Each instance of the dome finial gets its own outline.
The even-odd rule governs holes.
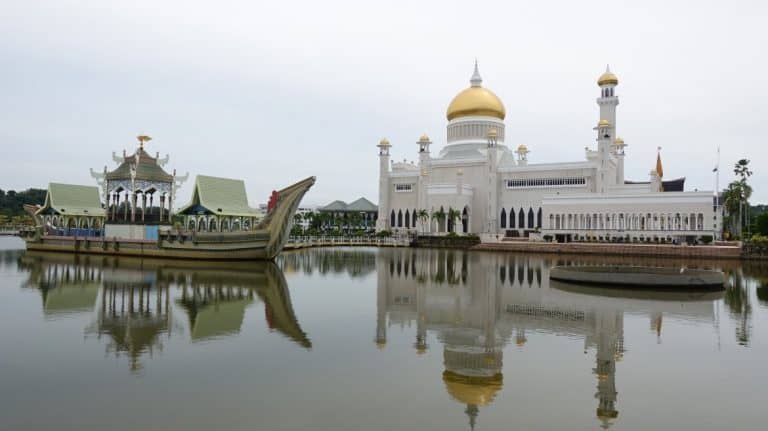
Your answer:
[[[482,79],[479,73],[477,60],[475,57],[475,61],[473,74],[470,80],[472,88],[473,87],[480,87],[482,83]]]

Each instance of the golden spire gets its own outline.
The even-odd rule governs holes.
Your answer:
[[[661,178],[663,177],[663,171],[662,162],[660,157],[660,153],[661,147],[658,147],[657,154],[656,168],[655,169],[660,179]]]
[[[140,134],[142,135],[137,136],[137,138],[140,144],[140,149],[144,150],[144,144],[153,139],[149,136],[144,134]]]

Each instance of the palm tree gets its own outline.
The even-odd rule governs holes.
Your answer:
[[[425,209],[421,209],[416,212],[416,218],[421,222],[422,226],[422,230],[424,231],[424,224],[428,221],[430,217],[429,212]]]
[[[303,218],[302,214],[296,213],[293,218],[293,224],[297,229],[297,231],[302,231],[303,233],[303,228],[302,224]]]
[[[461,217],[461,213],[457,210],[449,207],[448,214],[447,214],[450,224],[449,226],[453,229],[450,231],[455,232],[456,230],[456,221]]]
[[[731,232],[740,237],[742,233],[744,219],[743,208],[748,205],[748,201],[752,193],[752,188],[744,180],[732,181],[723,193],[724,205],[731,219]]]
[[[438,211],[434,211],[432,214],[432,218],[438,222],[438,233],[441,227],[447,216],[447,215],[441,206]]]

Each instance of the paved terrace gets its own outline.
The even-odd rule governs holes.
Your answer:
[[[473,247],[472,250],[505,251],[536,253],[576,254],[644,256],[725,259],[739,259],[741,255],[741,246],[727,246],[713,245],[709,246],[699,245],[694,246],[680,245],[648,244],[619,244],[597,243],[559,243],[512,241],[492,242],[483,243]]]

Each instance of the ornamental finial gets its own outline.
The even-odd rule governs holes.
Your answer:
[[[475,59],[474,69],[473,74],[470,80],[470,82],[472,87],[480,87],[482,83],[482,79],[479,73],[478,64],[477,59]]]
[[[144,134],[140,134],[142,135],[137,136],[137,138],[140,144],[140,149],[144,150],[144,144],[153,139],[149,136]]]

